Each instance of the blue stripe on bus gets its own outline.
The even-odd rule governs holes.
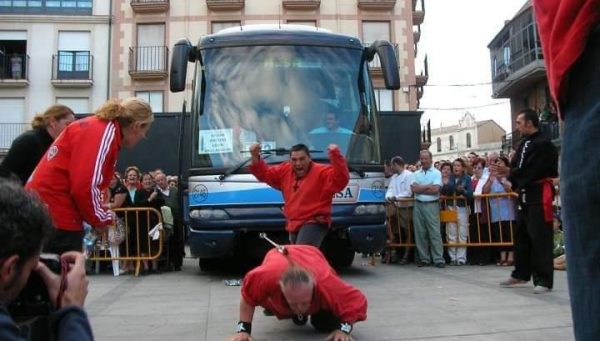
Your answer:
[[[189,193],[189,206],[214,205],[233,205],[256,204],[283,204],[283,199],[280,191],[270,188],[262,188],[258,189],[225,191],[202,193]],[[358,202],[384,202],[384,194],[381,190],[361,189],[359,193]]]

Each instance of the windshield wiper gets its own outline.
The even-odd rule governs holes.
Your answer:
[[[228,169],[222,174],[217,177],[221,181],[225,180],[227,177],[233,174],[238,172],[241,169],[249,162],[252,160],[252,157],[248,157],[248,158],[244,160],[232,167]],[[268,153],[262,153],[261,151],[261,154],[267,154],[262,158],[263,160],[273,155],[274,154]],[[245,152],[247,151],[243,151],[241,152]]]

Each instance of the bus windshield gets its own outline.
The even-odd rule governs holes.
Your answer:
[[[311,150],[311,157],[326,160],[328,144],[337,144],[350,164],[380,164],[377,113],[374,107],[370,82],[360,49],[314,46],[288,46],[246,46],[205,49],[201,51],[202,65],[198,64],[195,85],[195,135],[193,167],[204,168],[228,168],[249,158],[248,150],[251,144],[260,142],[263,150],[274,149],[288,149],[299,143],[306,144]],[[288,158],[288,154],[270,157],[268,162],[278,162]]]

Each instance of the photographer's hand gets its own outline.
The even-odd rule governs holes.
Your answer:
[[[88,281],[85,274],[85,259],[82,253],[78,252],[68,252],[61,255],[61,260],[66,261],[69,269],[65,278],[66,286],[61,298],[61,302],[56,302],[61,285],[61,276],[54,273],[49,269],[43,263],[39,262],[36,269],[46,284],[52,304],[56,307],[65,307],[74,305],[83,308],[88,291]]]

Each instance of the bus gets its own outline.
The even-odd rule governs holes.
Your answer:
[[[309,146],[312,159],[317,162],[328,162],[327,145],[337,143],[346,158],[350,172],[348,187],[333,196],[332,226],[322,246],[323,253],[335,267],[351,266],[356,252],[369,253],[381,251],[386,239],[384,198],[385,190],[379,131],[379,119],[368,63],[377,58],[386,88],[398,89],[400,85],[398,65],[394,49],[388,41],[377,41],[366,47],[357,38],[334,33],[324,29],[298,25],[249,25],[226,29],[201,38],[195,47],[185,38],[174,44],[170,73],[170,88],[172,92],[185,91],[188,63],[194,63],[189,123],[191,132],[182,142],[189,145],[187,177],[187,204],[188,240],[192,255],[199,258],[200,269],[207,270],[217,267],[221,259],[232,257],[236,260],[260,260],[271,246],[258,236],[264,231],[271,239],[284,243],[288,239],[282,210],[284,203],[280,192],[257,180],[249,171],[250,155],[248,149],[254,143],[261,143],[265,162],[272,165],[287,161],[291,146],[301,143]]]

